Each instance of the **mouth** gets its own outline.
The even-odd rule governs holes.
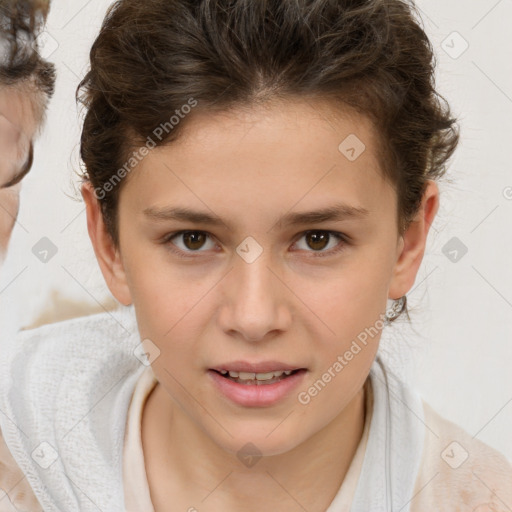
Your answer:
[[[267,362],[256,364],[238,361],[208,370],[208,374],[215,389],[232,403],[245,407],[267,407],[275,405],[291,397],[294,391],[304,383],[308,369],[276,362]]]
[[[297,368],[299,369],[287,370],[279,370],[264,372],[229,371],[224,369],[218,370],[211,370],[226,379],[235,383],[250,386],[262,386],[280,382],[298,373],[307,371],[303,368]]]

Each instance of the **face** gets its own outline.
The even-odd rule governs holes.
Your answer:
[[[32,157],[32,139],[37,129],[37,125],[30,98],[27,94],[9,87],[2,87],[0,91],[0,262],[3,258],[17,217],[19,206],[19,194],[21,186],[20,182],[23,177],[30,169]]]
[[[116,298],[125,304],[133,302],[141,335],[158,379],[178,413],[224,450],[233,453],[250,441],[265,455],[284,453],[313,437],[342,413],[364,383],[377,351],[387,299],[401,297],[413,283],[423,248],[425,224],[409,234],[408,248],[397,232],[396,192],[379,171],[374,130],[366,118],[346,113],[334,118],[323,105],[290,103],[248,113],[196,115],[178,142],[152,150],[132,172],[119,197],[119,251],[101,242],[94,225],[102,224],[90,192],[84,195],[88,204],[89,230],[104,276]],[[254,373],[294,370],[289,376],[277,377],[277,382],[257,385],[222,376],[226,370]],[[238,377],[267,379],[268,375],[242,375]],[[374,334],[361,341],[371,328]]]

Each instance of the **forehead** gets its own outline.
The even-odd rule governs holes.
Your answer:
[[[358,182],[364,177],[377,183],[383,179],[378,139],[373,125],[369,119],[352,111],[334,110],[327,104],[304,101],[282,103],[261,108],[245,109],[219,113],[203,112],[194,113],[184,120],[180,137],[176,140],[152,150],[135,168],[128,178],[139,188],[163,185],[167,178],[185,176],[197,184],[201,181],[210,184],[209,192],[213,193],[215,188],[222,188],[224,192],[235,189],[240,192],[244,183],[255,192],[266,190],[274,192],[276,186],[282,186],[297,193],[300,187],[313,186],[312,180],[318,179],[332,168],[329,179],[342,178],[346,184]],[[326,183],[319,183],[320,188],[325,187]]]
[[[178,214],[184,219],[197,214],[204,225],[206,216],[219,218],[222,226],[230,231],[267,229],[273,226],[280,230],[296,227],[298,222],[276,223],[276,219],[286,218],[286,213],[299,214],[297,218],[314,218],[309,214],[340,206],[369,211],[369,216],[342,215],[346,219],[365,219],[365,230],[374,230],[385,224],[391,229],[395,222],[397,198],[395,188],[385,178],[381,170],[377,138],[371,121],[362,115],[334,112],[306,102],[289,104],[270,109],[234,111],[217,114],[202,112],[190,119],[181,135],[177,140],[150,150],[133,168],[119,195],[120,220],[133,215],[141,222],[153,221],[163,226]]]
[[[274,100],[258,106],[245,106],[220,112],[202,111],[198,108],[185,118],[182,134],[176,145],[186,146],[191,143],[195,145],[202,142],[212,141],[217,137],[227,141],[231,139],[236,140],[242,133],[244,141],[253,128],[273,133],[272,139],[277,133],[281,142],[294,137],[305,137],[314,145],[320,139],[330,144],[331,140],[325,140],[325,133],[339,137],[346,131],[358,132],[362,138],[366,139],[369,145],[373,145],[377,142],[375,129],[369,118],[342,104],[335,104],[326,100],[318,100],[299,99],[295,100]]]

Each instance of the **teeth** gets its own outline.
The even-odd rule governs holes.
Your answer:
[[[261,381],[268,380],[275,378],[281,377],[283,374],[287,376],[293,372],[290,370],[286,371],[277,371],[273,372],[261,373],[243,372],[229,371],[229,376],[232,378],[237,378],[241,380],[257,380]],[[227,371],[221,369],[220,373],[224,375],[228,373]]]
[[[238,372],[238,378],[242,380],[252,380],[254,379],[256,374],[255,373],[245,372]],[[231,375],[231,372],[230,373]]]
[[[268,373],[259,373],[255,374],[256,379],[259,380],[267,380],[280,376],[275,374],[279,372],[270,372]]]

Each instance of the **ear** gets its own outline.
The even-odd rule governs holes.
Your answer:
[[[438,210],[439,206],[439,190],[435,181],[428,180],[419,210],[402,237],[399,238],[398,252],[398,258],[395,265],[389,291],[389,299],[397,299],[404,295],[412,288],[425,251],[428,232]]]
[[[118,301],[127,306],[132,303],[131,294],[127,282],[126,275],[121,257],[120,249],[116,248],[109,233],[107,231],[104,223],[100,204],[90,183],[87,182],[82,185],[81,190],[82,196],[86,205],[87,225],[89,236],[91,240],[97,260],[106,283],[109,289],[113,295]]]

